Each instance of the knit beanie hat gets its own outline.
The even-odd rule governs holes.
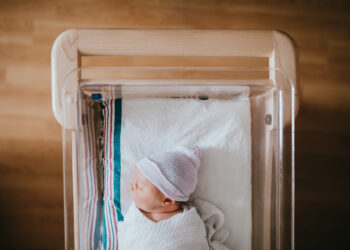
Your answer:
[[[171,199],[177,201],[187,201],[190,195],[195,189],[197,182],[198,169],[200,165],[200,150],[198,146],[191,147],[180,147],[173,151],[151,155],[143,159],[137,163],[137,167],[143,174],[147,178],[165,195]]]

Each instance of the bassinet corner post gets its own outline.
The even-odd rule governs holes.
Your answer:
[[[52,103],[53,110],[56,120],[62,125],[63,147],[63,159],[64,163],[63,171],[64,191],[63,189],[65,203],[64,208],[65,245],[65,249],[79,249],[79,241],[77,226],[78,226],[77,207],[78,200],[77,173],[77,154],[75,124],[75,108],[76,90],[78,83],[79,72],[73,72],[80,67],[80,62],[78,48],[78,41],[77,30],[72,29],[64,32],[58,36],[53,45],[51,53]],[[76,86],[70,86],[66,83],[67,77],[73,74],[76,81]],[[70,91],[68,98],[65,94]],[[71,112],[63,112],[69,110]]]
[[[279,163],[278,172],[283,165],[283,169],[289,169],[290,176],[282,175],[277,174],[276,179],[280,186],[278,189],[278,211],[278,219],[287,224],[278,227],[281,231],[278,232],[278,242],[281,249],[289,249],[294,250],[294,226],[295,222],[294,213],[294,173],[295,169],[294,152],[295,148],[294,141],[295,119],[298,113],[300,104],[300,96],[298,68],[298,56],[296,43],[290,35],[285,32],[278,30],[273,30],[274,50],[272,60],[276,70],[275,81],[279,90],[279,134]],[[290,195],[290,206],[285,206],[285,195]],[[291,218],[284,218],[285,209],[291,209],[288,213]],[[282,245],[290,242],[289,246]],[[288,143],[282,142],[287,140]],[[284,240],[284,237],[289,238]]]

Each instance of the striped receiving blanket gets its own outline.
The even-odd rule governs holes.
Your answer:
[[[198,145],[202,151],[201,165],[197,188],[194,193],[193,197],[204,199],[216,205],[225,215],[224,227],[229,229],[230,234],[225,243],[229,249],[233,248],[243,250],[251,249],[251,142],[250,119],[250,104],[248,96],[237,99],[228,99],[224,100],[214,99],[203,100],[195,99],[151,98],[145,99],[116,99],[85,96],[80,106],[80,130],[78,131],[79,159],[78,169],[79,173],[79,211],[80,249],[118,249],[117,235],[118,231],[118,221],[123,221],[123,217],[132,203],[132,199],[128,189],[135,167],[135,163],[144,157],[155,152],[169,151],[178,145]]]
[[[120,144],[121,122],[121,99],[116,99],[98,100],[91,99],[81,103],[81,129],[78,134],[80,143],[79,154],[79,209],[80,249],[118,249],[117,234],[117,221],[123,220],[123,216],[121,212],[120,197]]]

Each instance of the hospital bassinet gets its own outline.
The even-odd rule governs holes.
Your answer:
[[[270,30],[224,30],[142,29],[79,29],[65,31],[55,41],[52,51],[52,102],[54,114],[63,129],[64,201],[65,223],[65,249],[80,249],[79,202],[80,189],[78,153],[82,146],[77,139],[80,129],[85,124],[81,108],[85,95],[91,100],[100,100],[104,98],[117,98],[121,99],[134,98],[193,98],[202,100],[213,99],[239,99],[244,95],[248,97],[250,104],[251,128],[251,249],[294,249],[294,121],[298,111],[298,81],[296,48],[292,39],[283,32]]]

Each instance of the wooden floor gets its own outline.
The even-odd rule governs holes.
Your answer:
[[[66,29],[83,27],[136,28],[221,28],[244,29],[277,29],[285,31],[294,38],[299,48],[300,80],[302,95],[302,105],[296,124],[296,249],[349,249],[350,177],[350,4],[345,1],[288,0],[282,1],[237,1],[181,0],[175,1],[137,0],[126,3],[119,1],[94,1],[90,0],[68,1],[4,1],[0,2],[0,243],[1,249],[63,249],[64,238],[63,225],[63,214],[61,128],[55,120],[51,109],[50,54],[52,43],[59,34]]]

